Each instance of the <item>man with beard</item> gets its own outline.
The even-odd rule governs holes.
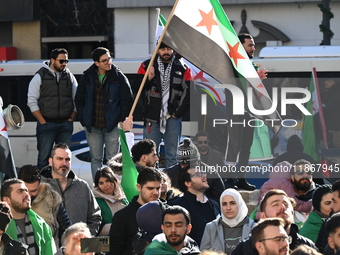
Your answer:
[[[339,255],[340,253],[340,213],[334,213],[326,222],[326,230],[328,237],[328,244],[329,246],[333,251],[335,255]]]
[[[162,217],[162,224],[161,226],[163,233],[156,235],[151,243],[147,247],[145,251],[144,255],[148,255],[171,254],[175,255],[179,254],[186,255],[201,254],[199,248],[197,244],[193,239],[188,236],[192,228],[190,216],[189,212],[184,208],[180,206],[171,206],[164,210]]]
[[[64,206],[72,224],[79,222],[84,222],[88,224],[92,235],[97,235],[101,222],[101,214],[100,209],[92,192],[87,182],[77,177],[75,173],[70,170],[71,162],[71,152],[69,148],[66,144],[56,144],[52,150],[49,160],[49,166],[42,169],[41,176],[42,181],[50,184],[53,190],[57,191],[62,198]]]
[[[52,189],[50,185],[46,183],[41,183],[41,175],[39,170],[36,166],[30,165],[25,165],[20,168],[18,175],[18,178],[23,181],[24,181],[29,193],[31,200],[31,209],[41,217],[45,220],[45,221],[50,227],[57,247],[59,247],[59,241],[61,237],[64,232],[71,224],[69,218],[63,205],[61,196],[56,191]]]
[[[307,202],[312,200],[313,193],[318,185],[313,182],[311,169],[313,165],[308,161],[304,159],[300,159],[292,164],[291,173],[291,179],[296,196],[297,199],[303,201]],[[295,211],[294,214],[295,219],[293,220],[297,223],[302,223],[306,220],[308,216],[305,212]]]
[[[137,187],[139,195],[134,197],[128,206],[116,212],[113,217],[109,235],[110,237],[110,255],[131,255],[133,250],[132,241],[138,230],[138,225],[136,217],[137,212],[140,207],[145,204],[151,201],[155,201],[159,200],[162,177],[159,171],[150,167],[146,167],[140,171],[137,180]]]
[[[295,201],[291,198],[282,190],[276,189],[272,189],[266,193],[261,201],[260,206],[260,219],[275,218],[280,218],[284,220],[285,224],[285,229],[288,235],[292,240],[289,247],[291,251],[303,243],[311,247],[316,249],[315,244],[309,239],[300,235],[299,233],[299,227],[293,221],[293,209],[295,205]],[[257,254],[256,249],[252,249],[252,237],[248,238],[250,239],[244,241],[239,244],[231,254],[232,255],[252,255]]]
[[[171,180],[172,186],[178,189],[180,189],[179,181],[178,181],[180,170],[187,167],[190,165],[201,165],[202,169],[208,170],[210,166],[201,162],[200,154],[197,148],[192,141],[188,138],[184,138],[183,142],[178,146],[176,161],[177,159],[177,164],[163,170],[169,177]],[[218,172],[219,171],[213,171],[209,173],[208,183],[209,187],[207,191],[205,192],[208,197],[218,202],[221,194],[225,189],[223,181]]]
[[[149,139],[143,139],[134,144],[131,149],[132,158],[138,171],[139,171],[145,167],[155,167],[159,159],[157,155],[156,148],[157,148],[155,142]]]
[[[13,217],[8,226],[6,232],[11,238],[20,242],[28,246],[28,251],[30,255],[54,255],[56,248],[52,235],[52,231],[48,225],[41,217],[31,210],[31,201],[28,190],[23,181],[14,178],[4,181],[1,187],[1,200],[6,202],[10,206]]]
[[[61,48],[53,49],[50,55],[50,61],[44,61],[42,66],[37,72],[29,83],[27,103],[32,113],[37,120],[37,128],[36,126],[37,135],[38,161],[37,165],[40,170],[48,164],[48,159],[54,143],[63,143],[70,144],[71,138],[73,131],[73,121],[76,115],[76,110],[74,100],[77,87],[77,81],[73,74],[66,68],[68,61],[68,53],[66,49]]]
[[[216,167],[220,166],[220,167],[224,166],[223,158],[221,153],[210,146],[209,145],[209,136],[207,132],[202,130],[198,132],[197,132],[195,136],[195,137],[197,148],[200,154],[200,158],[202,162],[210,166]]]
[[[253,249],[256,249],[259,255],[289,255],[289,245],[291,241],[291,237],[288,236],[284,228],[286,223],[280,218],[271,218],[267,219],[260,220],[260,222],[253,228],[251,232],[252,238],[252,245]]]
[[[237,164],[237,176],[235,181],[232,175],[228,177],[225,183],[226,188],[234,188],[236,184],[238,189],[251,190],[255,190],[256,186],[249,183],[246,179],[246,171],[240,171],[242,168],[247,166],[249,161],[251,151],[250,150],[253,142],[254,136],[254,126],[244,125],[246,126],[238,125],[228,125],[228,130],[227,145],[225,157],[226,161],[232,164]],[[242,33],[238,37],[248,56],[250,60],[254,57],[255,47],[255,43],[253,38],[250,34],[246,34]],[[226,108],[227,112],[227,119],[237,123],[248,122],[254,118],[247,112],[244,113],[244,115],[233,115],[232,103],[229,103]],[[258,66],[252,61],[254,67],[258,74],[261,80],[266,79],[267,77],[267,69],[258,70]],[[230,91],[226,89],[226,102],[233,102],[233,97]],[[262,127],[257,126],[256,129],[257,130]]]
[[[8,225],[11,221],[13,218],[9,205],[5,202],[1,201],[0,204],[0,254],[3,255],[12,255],[14,254],[29,255],[28,251],[27,250],[28,246],[21,243],[12,239],[5,231],[7,230]]]
[[[141,98],[144,121],[144,130],[143,134],[144,138],[151,139],[156,142],[156,148],[158,148],[162,138],[164,142],[166,161],[166,167],[170,167],[176,163],[176,150],[180,140],[182,125],[182,117],[189,111],[190,103],[190,85],[192,81],[192,76],[190,68],[184,63],[182,58],[177,56],[172,49],[163,43],[160,43],[158,53],[147,74],[147,78],[143,89],[145,94]],[[138,91],[144,76],[151,60],[145,60],[138,69],[138,76],[133,86],[134,93]]]
[[[188,166],[180,170],[178,179],[179,185],[180,190],[183,192],[183,196],[177,197],[172,200],[168,201],[168,204],[173,205],[179,205],[183,207],[188,210],[191,216],[192,224],[192,231],[188,234],[192,238],[200,245],[201,239],[203,235],[206,223],[207,223],[217,218],[220,213],[219,205],[213,200],[208,198],[204,193],[209,187],[207,180],[207,177],[205,172],[200,171],[200,165],[191,165],[193,166]]]

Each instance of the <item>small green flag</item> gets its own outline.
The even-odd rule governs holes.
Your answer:
[[[121,144],[122,158],[122,178],[121,185],[124,192],[128,201],[130,202],[134,196],[138,195],[139,194],[136,186],[137,182],[138,172],[132,159],[130,153],[126,140],[126,138],[125,134],[123,130],[119,129],[120,140]]]

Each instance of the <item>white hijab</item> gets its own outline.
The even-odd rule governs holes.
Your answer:
[[[244,220],[248,213],[248,208],[245,203],[241,195],[237,190],[230,188],[228,188],[221,194],[220,199],[221,215],[223,222],[227,224],[228,226],[233,227],[237,226],[240,222]],[[222,211],[222,200],[224,196],[225,196],[228,195],[232,196],[235,200],[237,204],[238,208],[238,213],[233,219],[229,219],[225,217]]]

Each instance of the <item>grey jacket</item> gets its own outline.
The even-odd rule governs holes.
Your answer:
[[[60,184],[59,179],[53,179],[51,173],[51,167],[46,167],[48,168],[43,168],[41,173],[42,181],[50,184],[52,188],[60,194],[63,200],[63,203],[67,213],[68,214],[72,224],[79,222],[83,222],[87,223],[92,235],[97,236],[99,228],[102,220],[100,208],[87,182],[79,178],[71,170],[68,176],[68,182],[66,187],[64,191],[62,189]]]
[[[223,226],[219,223],[220,217],[208,223],[207,224],[204,231],[201,242],[200,246],[200,250],[203,251],[203,250],[212,249],[217,250],[221,252],[225,252],[225,240],[223,230]],[[244,240],[249,237],[252,227],[256,224],[252,219],[248,218],[249,219],[247,223],[243,225],[242,232],[242,240]]]

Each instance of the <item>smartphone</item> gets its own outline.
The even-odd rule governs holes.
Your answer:
[[[98,252],[109,252],[110,250],[110,241],[109,236],[97,236],[99,237],[85,238],[81,239],[81,253]]]

